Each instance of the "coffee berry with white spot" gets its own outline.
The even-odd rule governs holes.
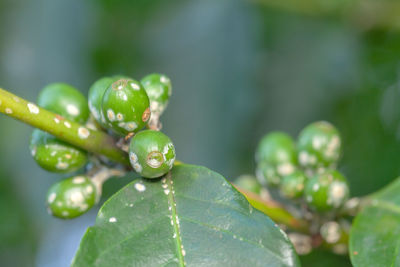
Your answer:
[[[300,170],[296,170],[295,172],[289,175],[283,177],[283,178],[280,185],[280,191],[282,195],[289,199],[293,199],[301,197],[303,194],[305,185],[307,178],[305,174],[301,171]]]
[[[80,91],[73,87],[67,84],[61,83],[55,83],[48,85],[42,89],[38,97],[38,101],[37,102],[39,106],[60,115],[65,118],[81,124],[85,123],[88,120],[89,114],[88,102],[85,97]]]
[[[144,127],[151,116],[149,99],[145,90],[140,83],[132,79],[119,79],[111,84],[104,93],[102,100],[102,111],[104,115],[106,123],[110,129],[121,136],[125,136],[131,133],[135,133]]]
[[[56,217],[64,219],[71,219],[79,216],[87,212],[96,203],[97,195],[96,186],[92,182],[88,176],[77,176],[65,179],[55,184],[48,190],[46,203],[48,207],[49,213]]]
[[[335,168],[339,159],[341,151],[341,139],[338,131],[330,122],[320,121],[311,124],[304,128],[299,135],[297,147],[298,147],[298,159],[300,166],[306,170],[309,174],[322,173],[328,168]]]
[[[30,147],[31,153],[34,159],[39,166],[46,170],[51,172],[62,173],[68,173],[73,172],[83,167],[87,163],[88,159],[87,152],[73,146],[62,141],[47,133],[37,129],[35,129],[32,134],[30,143]]]
[[[156,178],[162,176],[172,169],[176,157],[174,145],[168,136],[159,131],[149,130],[145,130],[136,134],[131,140],[129,148],[129,156],[131,164],[135,171],[146,178]]]
[[[310,208],[319,212],[325,212],[337,209],[343,206],[343,205],[347,200],[349,196],[349,190],[348,183],[345,177],[339,172],[335,170],[329,170],[322,174],[317,174],[312,178],[307,181],[304,191],[304,197],[307,203]]]

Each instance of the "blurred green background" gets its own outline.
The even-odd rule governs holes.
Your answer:
[[[219,0],[184,1],[114,0],[83,1],[71,0],[0,0],[0,86],[34,102],[40,89],[48,83],[62,81],[72,84],[86,93],[93,82],[103,75],[124,74],[138,79],[151,72],[166,73],[173,81],[173,97],[163,118],[164,130],[174,141],[179,159],[188,163],[204,165],[232,179],[241,174],[254,172],[253,154],[258,141],[269,130],[286,130],[295,137],[306,124],[316,120],[329,120],[338,126],[344,141],[344,154],[340,166],[350,181],[353,196],[367,194],[387,184],[400,174],[400,86],[399,82],[400,36],[400,4],[395,1],[349,0],[278,0]],[[93,224],[96,209],[74,221],[60,221],[47,215],[44,204],[45,195],[49,186],[60,178],[40,169],[31,158],[28,147],[31,131],[30,127],[0,115],[0,228],[0,266],[68,266],[87,226]],[[347,266],[347,259],[315,253],[302,259],[305,266],[328,266],[324,259],[332,261],[332,266]]]

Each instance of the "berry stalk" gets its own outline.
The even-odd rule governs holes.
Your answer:
[[[117,147],[113,138],[102,132],[89,129],[85,126],[71,121],[59,115],[46,110],[5,90],[0,88],[0,112],[6,114],[6,115],[49,133],[55,136],[59,139],[69,143],[75,146],[93,153],[103,155],[114,161],[130,166],[127,153]]]

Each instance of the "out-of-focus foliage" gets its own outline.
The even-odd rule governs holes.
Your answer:
[[[333,122],[343,134],[344,152],[340,165],[349,180],[353,196],[366,194],[383,186],[399,175],[400,161],[399,129],[400,115],[395,104],[400,102],[398,87],[400,54],[400,39],[398,17],[399,4],[395,1],[361,1],[283,0],[279,1],[263,0],[145,1],[119,0],[115,1],[41,0],[0,0],[0,86],[33,101],[42,87],[49,83],[61,81],[69,83],[86,93],[90,85],[102,75],[125,74],[138,79],[151,72],[165,73],[172,79],[173,95],[169,106],[162,118],[165,131],[175,143],[178,157],[185,162],[204,165],[228,177],[254,172],[254,150],[260,138],[270,130],[284,130],[295,136],[303,126],[313,121],[324,119]],[[44,205],[45,193],[56,177],[39,169],[29,155],[28,145],[31,128],[0,115],[1,148],[0,159],[16,193],[11,194],[29,211],[21,220],[39,226],[38,231],[40,254],[36,263],[41,266],[67,266],[78,245],[80,237],[87,225],[93,224],[95,212],[74,222],[61,222],[47,216]],[[7,207],[8,200],[1,200],[0,207]],[[17,258],[24,258],[24,249]],[[26,259],[32,259],[27,250]],[[49,244],[56,241],[60,246]],[[21,238],[17,243],[25,244]]]

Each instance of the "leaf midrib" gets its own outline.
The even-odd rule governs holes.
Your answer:
[[[168,200],[169,205],[171,213],[171,219],[173,223],[174,232],[176,236],[175,240],[179,263],[180,266],[183,267],[185,266],[185,264],[183,252],[183,246],[181,238],[180,229],[178,220],[179,220],[176,207],[175,192],[173,186],[173,182],[171,178],[171,172],[169,172],[164,179],[166,179],[166,183],[168,186],[169,193],[167,194]]]

